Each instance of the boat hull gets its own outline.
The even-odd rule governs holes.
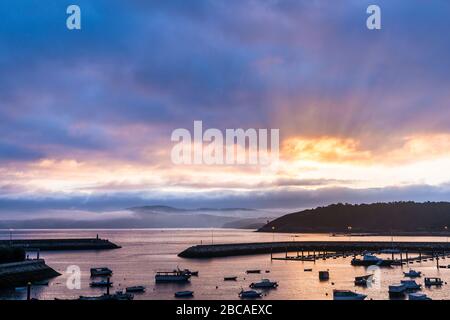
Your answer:
[[[157,283],[172,282],[187,282],[189,281],[189,277],[188,276],[178,275],[159,275],[155,276],[155,280]]]

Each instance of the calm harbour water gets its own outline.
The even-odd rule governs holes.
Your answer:
[[[278,234],[256,233],[250,230],[240,230],[218,229],[213,230],[173,229],[144,229],[140,230],[15,230],[12,237],[21,239],[44,238],[77,238],[101,236],[123,247],[116,250],[88,251],[41,252],[41,257],[45,259],[47,264],[63,275],[51,280],[48,286],[33,287],[32,296],[39,299],[49,299],[60,298],[65,299],[76,298],[81,295],[100,295],[105,290],[89,288],[90,277],[89,268],[105,266],[111,268],[114,272],[111,281],[115,284],[111,291],[120,290],[133,285],[144,285],[148,290],[144,293],[135,295],[135,299],[174,299],[174,292],[182,290],[194,290],[194,299],[238,299],[238,294],[241,288],[247,289],[249,284],[264,278],[268,278],[279,283],[279,287],[266,292],[264,299],[332,299],[332,289],[349,289],[368,295],[368,299],[388,299],[388,285],[399,282],[404,278],[402,272],[412,268],[428,276],[441,277],[445,282],[450,281],[450,269],[437,269],[435,261],[417,263],[407,266],[381,269],[375,286],[368,288],[354,287],[354,277],[366,274],[365,267],[354,267],[350,265],[351,257],[312,262],[286,261],[271,261],[268,254],[248,256],[208,259],[201,260],[180,258],[176,255],[187,247],[198,244],[273,241],[328,240],[350,240],[348,237],[332,237],[327,234],[299,234],[295,236],[288,234]],[[172,270],[177,267],[199,271],[199,277],[192,277],[189,284],[155,284],[154,275],[157,270]],[[67,277],[66,270],[69,265],[77,265],[82,269],[81,290],[69,290],[66,285]],[[422,292],[434,299],[450,299],[449,287],[445,285],[440,288],[423,288]],[[24,299],[27,293],[23,290],[11,289],[0,291],[0,299]],[[395,241],[446,241],[446,237],[395,237]],[[359,237],[352,236],[351,240],[378,241],[381,240],[390,241],[391,237]],[[330,281],[320,282],[317,274],[320,270],[330,270]],[[224,276],[238,276],[238,282],[223,282]],[[245,274],[247,269],[262,269],[262,274]],[[0,239],[9,239],[9,231],[2,230],[0,234]],[[450,264],[450,259],[441,260],[442,265]],[[423,285],[423,276],[416,281]],[[305,272],[304,268],[312,268],[312,272]]]

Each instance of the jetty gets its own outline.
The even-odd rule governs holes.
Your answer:
[[[301,260],[301,256],[305,260],[313,261],[319,258],[329,258],[348,255],[353,255],[360,254],[366,251],[375,252],[394,250],[401,254],[417,253],[424,256],[443,256],[450,251],[450,243],[444,242],[403,242],[381,241],[289,241],[287,242],[238,243],[232,244],[198,245],[190,247],[178,254],[179,257],[188,258],[207,258],[262,254],[271,254],[284,252],[286,255],[283,259],[295,260],[296,259]],[[288,257],[287,252],[297,252],[297,257]]]
[[[52,251],[75,250],[95,250],[116,249],[121,247],[106,239],[102,239],[97,237],[98,238],[60,239],[42,239],[4,240],[0,240],[0,246],[6,246],[15,248],[19,248],[23,249],[27,251]]]

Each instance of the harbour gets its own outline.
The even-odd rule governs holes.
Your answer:
[[[211,258],[182,258],[177,255],[187,248],[211,242],[211,230],[141,229],[143,230],[82,230],[20,231],[21,237],[36,238],[54,238],[71,236],[79,238],[88,237],[94,232],[123,248],[115,250],[58,251],[41,251],[41,256],[47,264],[62,275],[51,279],[46,286],[32,286],[31,298],[48,300],[61,299],[77,299],[81,296],[86,297],[100,297],[106,292],[106,288],[89,286],[92,281],[100,281],[101,277],[93,279],[91,275],[91,268],[107,267],[112,271],[110,291],[112,295],[117,291],[125,292],[127,288],[142,286],[137,292],[132,292],[135,300],[176,299],[237,300],[242,289],[247,292],[253,290],[264,292],[259,299],[280,300],[329,300],[333,299],[334,290],[348,290],[367,296],[366,300],[382,300],[389,299],[389,286],[407,279],[404,274],[413,269],[423,274],[415,280],[423,287],[418,293],[425,294],[434,300],[450,298],[446,285],[450,278],[450,269],[436,267],[436,259],[432,260],[424,252],[422,261],[390,267],[382,267],[376,270],[375,279],[371,286],[355,286],[355,278],[372,273],[367,267],[350,265],[354,256],[350,254],[332,256],[330,251],[323,261],[323,252],[316,252],[316,261],[303,261],[288,258],[297,256],[297,251],[289,251],[287,260],[285,251],[274,254],[267,253]],[[251,230],[216,230],[214,232],[214,242],[226,245],[236,244],[239,240],[246,239],[252,243],[266,243],[272,240],[273,235],[256,233]],[[170,271],[176,269],[198,272],[198,276],[191,276],[187,282],[155,282],[155,275],[160,271]],[[70,276],[66,271],[69,265],[77,265],[81,271],[81,289],[69,290],[66,283]],[[329,242],[337,240],[328,234],[298,234],[296,239],[301,239],[306,242]],[[26,290],[0,290],[0,299],[26,299]],[[277,287],[267,290],[258,288],[252,289],[251,284],[261,283],[264,278],[277,283]],[[354,237],[355,242],[389,242],[390,237]],[[421,243],[445,243],[445,238],[424,237],[417,239]],[[441,286],[425,286],[425,278],[440,278],[445,283]],[[293,235],[287,234],[275,234],[276,242],[289,242]],[[442,255],[439,260],[442,267],[450,264],[450,259]],[[392,252],[375,254],[382,259],[392,259]],[[395,237],[397,242],[413,242],[409,237]],[[320,280],[319,276],[322,271],[328,271],[328,279]],[[175,298],[177,292],[184,294],[192,293],[191,297]],[[260,270],[260,273],[247,273],[248,270]],[[414,254],[409,254],[408,259],[419,257]],[[400,259],[400,255],[395,253],[395,260]],[[225,282],[225,278],[234,280]],[[362,259],[358,252],[357,258]],[[339,293],[345,297],[346,293]],[[407,295],[401,299],[408,299]]]

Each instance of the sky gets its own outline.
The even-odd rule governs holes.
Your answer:
[[[10,218],[19,213],[43,210],[118,210],[136,205],[161,204],[183,207],[236,207],[300,209],[337,202],[353,203],[403,200],[426,201],[450,200],[450,37],[450,2],[443,0],[351,0],[339,1],[317,0],[167,0],[163,1],[75,0],[3,0],[0,4],[0,216]],[[280,132],[280,159],[277,171],[266,171],[250,165],[176,165],[171,160],[171,132],[178,128],[192,129],[194,120],[202,120],[204,128],[258,128],[278,128]],[[82,30],[66,29],[66,9],[71,3],[81,7]],[[381,7],[382,30],[368,30],[366,9],[372,3]]]

